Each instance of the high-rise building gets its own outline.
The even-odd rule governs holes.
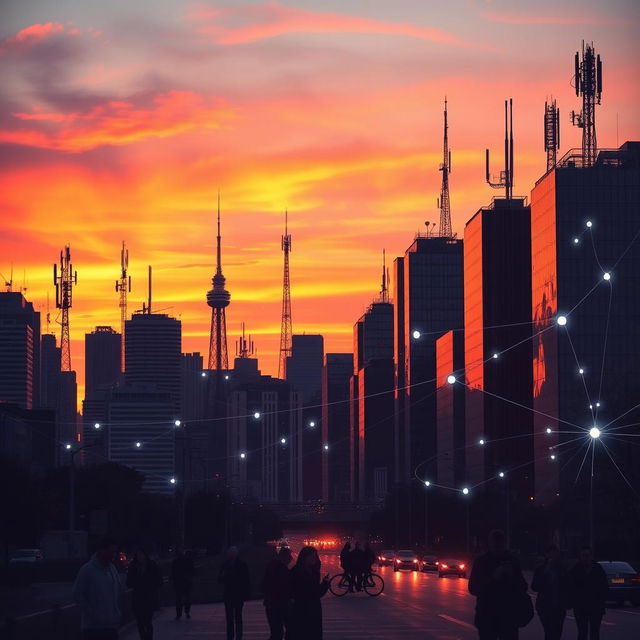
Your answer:
[[[396,260],[395,269],[394,305],[396,309],[396,323],[403,323],[395,332],[395,347],[397,374],[396,422],[398,430],[396,437],[399,449],[398,478],[402,481],[409,480],[418,464],[430,460],[424,472],[435,473],[436,447],[436,339],[449,330],[462,328],[463,324],[463,240],[418,233],[402,259]]]
[[[109,326],[98,326],[94,331],[85,335],[85,398],[90,398],[95,391],[101,386],[110,386],[116,383],[121,372],[121,335]]]
[[[532,464],[533,454],[531,398],[531,315],[530,302],[531,290],[530,209],[524,198],[495,198],[490,206],[481,208],[466,224],[464,238],[464,279],[465,375],[467,387],[465,412],[466,428],[466,467],[467,481],[475,485],[501,473],[509,472],[509,485],[512,492],[521,492],[523,499],[528,500],[533,489],[533,468]]]
[[[210,372],[203,370],[203,357],[199,352],[181,354],[181,417],[184,421],[195,420],[201,420],[204,416],[204,404],[207,387],[207,379]]]
[[[21,292],[0,292],[0,401],[12,402],[27,410],[39,406],[40,355],[40,313],[34,310],[32,303],[28,302]]]
[[[608,429],[640,422],[640,376],[636,375],[640,345],[638,322],[640,315],[640,244],[638,238],[640,195],[640,142],[627,142],[617,149],[600,149],[591,167],[580,150],[571,150],[535,184],[531,196],[532,257],[533,374],[535,493],[538,503],[545,504],[573,488],[582,455],[576,455],[575,446],[567,441],[577,436],[565,432],[595,426],[605,434]],[[640,466],[636,448],[614,438],[603,438],[603,443],[633,486],[640,480]],[[598,447],[598,483],[604,472],[614,474],[618,487],[625,487],[624,482],[603,452],[603,447]]]
[[[450,384],[449,375],[464,378],[464,332],[451,330],[436,340],[437,384],[436,400],[437,404],[437,483],[447,487],[460,487],[465,480],[465,386],[458,384]],[[421,479],[434,481],[428,477],[420,475]]]
[[[155,313],[135,313],[126,323],[125,347],[126,369],[126,380],[128,385],[154,385],[158,391],[168,393],[174,404],[174,414],[177,418],[180,414],[181,378],[181,322],[165,314]]]
[[[40,378],[41,396],[41,406],[46,409],[57,410],[59,380],[59,376],[61,369],[61,350],[56,344],[56,337],[52,334],[43,334],[41,341],[41,374]]]
[[[326,442],[329,448],[322,456],[322,498],[324,502],[335,503],[345,503],[350,501],[349,479],[350,475],[350,447],[349,436],[350,432],[349,415],[349,380],[353,373],[353,355],[349,353],[326,353],[322,374],[322,412],[321,425],[316,423],[307,425],[309,429],[321,428],[323,446]]]
[[[304,407],[303,416],[304,424],[308,426],[309,422],[321,423],[321,393],[322,371],[324,355],[324,343],[323,336],[319,335],[304,334],[292,336],[292,355],[287,358],[286,371],[286,378],[294,390],[300,393]],[[320,429],[304,429],[302,439],[303,471],[303,494],[304,500],[320,500],[322,495],[322,464],[323,446]]]

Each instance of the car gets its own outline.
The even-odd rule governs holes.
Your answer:
[[[439,561],[438,566],[438,577],[442,578],[447,575],[452,575],[457,576],[460,578],[467,578],[467,565],[465,562],[455,559],[449,559],[444,559]]]
[[[436,555],[426,555],[422,557],[420,565],[421,570],[425,572],[434,571],[438,571],[438,565],[439,563]]]
[[[416,553],[411,550],[400,550],[395,554],[394,561],[394,571],[396,572],[402,569],[406,569],[416,571],[419,569],[419,559]]]
[[[382,550],[378,556],[377,559],[378,564],[380,567],[385,566],[389,566],[393,565],[395,554],[395,550]]]
[[[43,560],[43,552],[39,549],[33,548],[17,549],[10,559],[8,564],[19,564],[39,562]]]
[[[621,606],[625,601],[629,601],[635,606],[640,606],[640,576],[631,565],[626,562],[620,561],[600,561],[599,563],[606,575],[609,588],[608,599],[616,602]]]

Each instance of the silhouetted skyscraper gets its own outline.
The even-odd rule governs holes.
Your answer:
[[[353,373],[353,355],[349,353],[326,353],[322,374],[322,415],[321,424],[308,425],[309,429],[322,428],[322,442],[329,444],[329,449],[322,458],[322,501],[333,503],[344,503],[350,501],[349,481],[350,473],[350,450],[349,435],[350,431],[349,416],[349,381]]]
[[[21,292],[0,292],[0,401],[12,402],[27,410],[39,406],[40,354],[40,313],[34,311],[32,303],[28,302]]]
[[[93,332],[85,335],[85,398],[90,398],[97,388],[101,386],[109,386],[115,384],[121,372],[121,335],[108,326],[98,326]]]

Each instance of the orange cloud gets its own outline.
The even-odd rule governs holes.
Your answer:
[[[79,152],[105,145],[124,145],[152,137],[164,138],[176,135],[192,129],[202,127],[210,129],[219,127],[223,121],[232,117],[234,111],[217,101],[207,100],[193,91],[169,91],[154,96],[149,106],[139,106],[129,101],[111,101],[93,107],[84,112],[58,113],[43,112],[35,109],[29,113],[20,112],[12,114],[18,121],[48,124],[46,129],[21,129],[0,131],[0,142],[5,142],[71,152]]]
[[[189,15],[199,20],[208,19],[213,22],[197,30],[213,37],[217,43],[227,45],[248,43],[294,33],[349,33],[397,35],[461,47],[472,47],[477,46],[439,28],[398,22],[389,22],[349,15],[316,11],[283,5],[278,2],[273,1],[264,4],[241,7],[198,7]],[[237,21],[246,23],[236,27]],[[226,20],[234,24],[223,24]]]
[[[547,14],[536,14],[520,12],[519,13],[509,12],[499,12],[493,11],[480,13],[481,17],[487,21],[510,24],[527,25],[615,25],[624,22],[621,18],[586,13],[581,9],[569,13]]]

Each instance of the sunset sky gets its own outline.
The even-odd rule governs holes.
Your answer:
[[[183,320],[183,351],[207,352],[210,312],[204,299],[213,275],[215,201],[220,189],[223,215],[223,268],[233,300],[227,312],[230,356],[243,320],[254,338],[263,372],[276,375],[282,288],[281,236],[286,207],[293,240],[291,263],[294,333],[323,333],[327,352],[352,350],[352,325],[378,291],[382,248],[391,257],[402,254],[426,220],[438,221],[443,97],[448,96],[453,171],[450,180],[454,231],[462,235],[466,219],[498,193],[484,183],[484,148],[494,150],[493,171],[500,170],[504,98],[514,97],[515,193],[526,195],[545,168],[542,121],[545,98],[556,96],[561,113],[561,152],[580,146],[581,132],[570,125],[568,112],[581,107],[572,87],[573,56],[583,39],[593,41],[603,60],[603,101],[597,112],[598,144],[606,148],[640,136],[640,11],[636,0],[594,1],[344,0],[187,2],[179,0],[46,1],[7,0],[0,9],[0,63],[3,81],[0,114],[1,209],[0,270],[6,277],[14,266],[14,288],[21,286],[26,271],[27,298],[46,314],[46,292],[53,298],[51,270],[62,246],[69,242],[78,275],[71,318],[72,360],[82,386],[84,334],[97,325],[119,326],[118,298],[113,285],[119,273],[119,245],[127,241],[133,286],[129,311],[139,309],[146,294],[146,265],[154,266],[154,306]]]

